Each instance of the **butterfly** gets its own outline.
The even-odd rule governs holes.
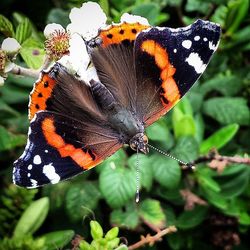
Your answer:
[[[125,144],[129,145],[133,150],[147,154],[149,150],[148,139],[145,133],[145,129],[164,115],[184,96],[204,71],[219,43],[220,35],[220,26],[208,21],[198,20],[191,25],[183,28],[153,27],[137,23],[122,23],[100,30],[98,36],[87,42],[92,64],[95,68],[98,76],[97,80],[91,79],[88,83],[80,80],[68,72],[67,68],[57,62],[49,70],[41,72],[41,77],[35,84],[30,96],[29,112],[30,124],[27,144],[23,153],[14,163],[13,180],[16,185],[28,188],[35,188],[49,183],[53,184],[72,177],[94,167],[113,154]]]

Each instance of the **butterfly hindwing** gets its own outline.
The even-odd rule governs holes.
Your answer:
[[[135,41],[135,60],[137,83],[137,96],[138,112],[147,126],[151,124],[173,107],[185,94],[192,86],[204,71],[211,57],[217,48],[219,42],[220,32],[220,27],[216,24],[206,21],[198,20],[193,24],[184,28],[175,29],[154,27],[139,33]]]
[[[20,158],[14,163],[13,180],[17,185],[29,188],[35,188],[49,183],[53,184],[69,178],[93,167],[100,163],[107,157],[112,154],[122,146],[117,139],[117,134],[108,127],[102,126],[91,126],[68,117],[57,113],[47,111],[43,111],[37,113],[31,122],[28,137],[28,141],[24,152]]]

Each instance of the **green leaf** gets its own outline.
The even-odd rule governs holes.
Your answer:
[[[27,18],[26,18],[17,26],[16,33],[15,37],[20,44],[21,44],[26,40],[32,35],[32,26],[30,20]]]
[[[204,14],[208,13],[207,12],[210,8],[210,3],[205,1],[197,0],[188,0],[186,5],[185,7],[186,11],[191,12],[197,11],[198,12]]]
[[[211,149],[216,148],[217,150],[221,148],[225,145],[234,137],[237,132],[239,128],[239,125],[237,124],[231,124],[229,125],[224,127],[220,129],[203,141],[200,146],[200,153],[203,154],[207,154]]]
[[[250,112],[245,99],[241,98],[240,98],[218,97],[216,98],[212,98],[204,102],[203,109],[204,113],[209,116],[213,118],[222,124],[226,124],[225,125],[233,123],[237,123],[240,125],[249,125],[250,117]]]
[[[99,3],[101,7],[107,16],[109,16],[109,1],[107,0],[100,0]]]
[[[108,231],[105,236],[105,237],[107,240],[111,240],[117,237],[119,232],[119,228],[118,227],[114,227]]]
[[[123,245],[118,246],[115,250],[128,250],[128,249],[127,245],[121,244]]]
[[[166,220],[165,215],[159,201],[158,200],[148,199],[147,199],[140,203],[140,205],[139,214],[142,219],[148,223],[153,225],[157,227],[157,228],[161,228],[165,227],[166,223]]]
[[[113,239],[108,241],[107,244],[107,249],[114,249],[119,245],[120,239],[119,238],[115,238]]]
[[[186,115],[184,116],[183,116],[181,120],[178,121],[180,122],[174,123],[174,130],[175,138],[179,138],[183,136],[190,136],[188,135],[194,136],[196,132],[195,122],[193,118],[193,117]]]
[[[241,214],[240,212],[239,220],[239,224],[247,226],[250,226],[250,215],[246,212],[242,212]]]
[[[2,100],[8,104],[18,104],[23,103],[27,104],[28,102],[29,97],[29,93],[28,91],[10,84],[6,86],[2,89]]]
[[[222,173],[220,173],[220,177],[229,177],[233,175],[237,176],[238,175],[242,173],[243,172],[247,171],[248,166],[244,164],[232,164],[234,165],[229,165],[224,169]]]
[[[170,247],[174,250],[184,249],[186,248],[183,248],[185,243],[182,236],[179,232],[177,232],[173,234],[169,234],[167,237],[167,240]]]
[[[185,211],[178,217],[176,226],[181,229],[188,229],[193,228],[197,226],[203,222],[206,218],[208,212],[208,208],[203,206],[196,206],[193,210],[189,211]]]
[[[204,189],[209,189],[215,192],[220,192],[221,190],[220,185],[213,179],[211,175],[212,173],[211,169],[209,169],[205,167],[203,168],[201,167],[196,170],[195,175],[196,176],[199,183]]]
[[[164,212],[166,219],[166,226],[168,226],[175,225],[176,223],[176,217],[175,212],[172,206],[167,206],[169,205],[162,207],[164,208]]]
[[[13,37],[14,35],[14,31],[12,23],[4,16],[2,15],[0,15],[0,32],[1,32],[7,37]]]
[[[92,248],[90,244],[84,240],[81,240],[79,246],[80,250],[92,250]]]
[[[46,197],[44,197],[31,203],[31,204],[25,211],[22,215],[17,224],[14,231],[13,235],[15,238],[19,238],[24,236],[28,234],[32,235],[42,224],[44,221],[48,213],[49,209],[49,199]]]
[[[152,3],[143,3],[137,6],[132,9],[132,14],[141,16],[147,18],[150,24],[152,25],[156,24],[157,18],[157,17],[160,13],[160,8],[157,4],[150,2]]]
[[[57,231],[48,233],[43,235],[37,239],[36,240],[37,245],[43,246],[43,250],[54,250],[55,248],[60,249],[64,247],[70,242],[74,235],[74,231],[72,230],[64,230],[62,231]]]
[[[175,137],[178,138],[182,136],[195,135],[195,123],[193,118],[193,114],[192,107],[188,99],[186,98],[184,98],[182,102],[178,103],[176,107],[174,108],[173,113],[172,119]]]
[[[227,32],[228,34],[232,34],[237,30],[241,23],[244,19],[248,12],[249,6],[249,0],[238,0],[234,1],[229,1],[228,5],[229,9],[226,21]]]
[[[221,194],[210,189],[206,187],[205,187],[201,190],[203,190],[205,198],[209,201],[209,203],[220,209],[225,210],[226,210],[228,206],[228,202],[226,198],[224,198]]]
[[[180,137],[177,141],[177,143],[174,149],[171,153],[177,158],[181,160],[186,162],[190,162],[194,160],[198,157],[199,153],[199,146],[197,142],[194,137],[190,136],[186,136],[184,137]]]
[[[236,197],[240,195],[245,191],[248,186],[250,174],[249,168],[246,167],[243,171],[239,173],[239,172],[233,175],[227,176],[222,177],[218,179],[219,184],[220,182],[221,194],[226,198],[232,198]],[[235,166],[239,166],[238,164]]]
[[[117,208],[125,205],[127,202],[129,200],[135,196],[136,188],[136,171],[127,168],[112,161],[108,163],[102,171],[100,175],[100,189],[105,199],[110,206],[114,208]]]
[[[91,231],[91,235],[94,240],[101,239],[103,236],[103,230],[100,224],[96,221],[93,221],[93,219],[90,223]]]
[[[167,188],[172,189],[177,187],[180,181],[181,176],[181,172],[180,168],[178,164],[175,160],[170,159],[160,155],[155,155],[151,156],[151,161],[155,180],[163,186]]]
[[[3,118],[1,117],[6,118],[7,116],[7,114],[12,116],[17,117],[19,116],[19,114],[16,110],[12,108],[8,105],[1,99],[0,100],[0,118]]]
[[[236,75],[223,75],[219,74],[205,82],[205,83],[201,85],[200,89],[200,93],[201,93],[204,95],[208,94],[210,92],[215,90],[224,95],[225,96],[231,96],[235,95],[241,90],[243,82],[242,81],[240,77]]]
[[[31,37],[30,37],[23,42],[22,47],[20,51],[20,53],[23,59],[28,66],[29,67],[35,69],[36,69],[40,68],[44,60],[45,52],[43,47],[43,43],[40,42]]]
[[[214,13],[211,18],[211,22],[212,21],[216,23],[219,23],[223,28],[225,25],[225,23],[226,17],[228,13],[228,9],[225,5],[221,5],[217,7]]]
[[[138,155],[139,159],[139,163],[140,169],[139,171],[140,175],[140,185],[146,189],[148,191],[151,189],[153,180],[153,170],[150,158],[146,155],[140,154]],[[135,154],[129,158],[127,163],[130,168],[135,170],[136,169],[137,155]]]
[[[120,227],[124,227],[126,228],[133,229],[137,227],[139,223],[139,215],[137,210],[134,206],[133,204],[129,203],[125,208],[125,210],[120,209],[116,209],[111,212],[111,224],[116,225]]]
[[[26,141],[26,136],[22,135],[15,135],[6,130],[4,127],[0,126],[0,152],[3,151],[13,149],[18,146],[20,146],[25,145]]]
[[[70,186],[66,194],[66,211],[72,221],[75,222],[79,220],[82,220],[83,217],[89,214],[91,210],[95,209],[101,196],[100,192],[94,183],[90,182],[86,182],[83,184],[77,184]],[[88,208],[86,209],[83,208]]]
[[[62,8],[55,8],[51,9],[48,15],[47,19],[47,23],[55,23],[60,24],[64,27],[66,27],[70,22],[69,16],[69,12],[61,9]]]
[[[35,81],[33,77],[22,76],[22,77],[16,75],[10,74],[7,79],[6,83],[9,82],[7,83],[18,85],[16,86],[21,86],[23,88],[27,88],[31,89],[33,86]]]
[[[125,153],[123,148],[119,150],[118,151],[108,158],[101,164],[95,167],[95,170],[99,173],[101,173],[106,167],[110,167],[110,163],[111,165],[113,164],[118,165],[125,164],[127,157],[126,153]]]
[[[196,131],[195,136],[196,141],[200,144],[203,140],[204,136],[205,126],[203,118],[201,114],[199,112],[196,116],[195,114],[195,119],[194,117]]]
[[[165,142],[169,139],[169,131],[167,126],[165,122],[162,119],[158,121],[149,126],[146,130],[146,133],[150,140],[153,140]]]

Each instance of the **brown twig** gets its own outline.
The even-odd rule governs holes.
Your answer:
[[[175,226],[169,226],[169,227],[162,230],[157,233],[153,236],[152,236],[149,234],[148,233],[146,237],[142,236],[141,235],[141,240],[134,244],[128,247],[129,250],[137,249],[147,244],[149,244],[151,247],[156,241],[160,241],[164,235],[176,232],[177,230]]]
[[[16,65],[15,66],[10,72],[11,73],[16,75],[27,76],[35,78],[38,78],[40,73],[40,71],[39,70],[35,70],[26,68]]]
[[[213,150],[208,154],[204,156],[202,156],[198,158],[194,161],[191,164],[195,165],[199,163],[213,161],[213,160],[220,161],[220,162],[225,161],[227,165],[231,163],[235,163],[244,164],[250,165],[250,159],[249,157],[231,156],[223,156],[219,154],[218,153],[217,151]]]
[[[180,192],[182,197],[185,201],[185,210],[192,210],[194,208],[195,204],[197,204],[205,206],[207,205],[207,203],[206,201],[202,199],[198,196],[190,191],[191,190],[185,189],[184,189],[180,190]]]

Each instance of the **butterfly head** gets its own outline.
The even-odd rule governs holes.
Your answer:
[[[139,151],[144,152],[142,153],[147,154],[149,151],[148,142],[148,138],[145,134],[141,133],[137,133],[136,135],[132,137],[132,138],[129,142],[130,147],[134,150],[138,152]]]

